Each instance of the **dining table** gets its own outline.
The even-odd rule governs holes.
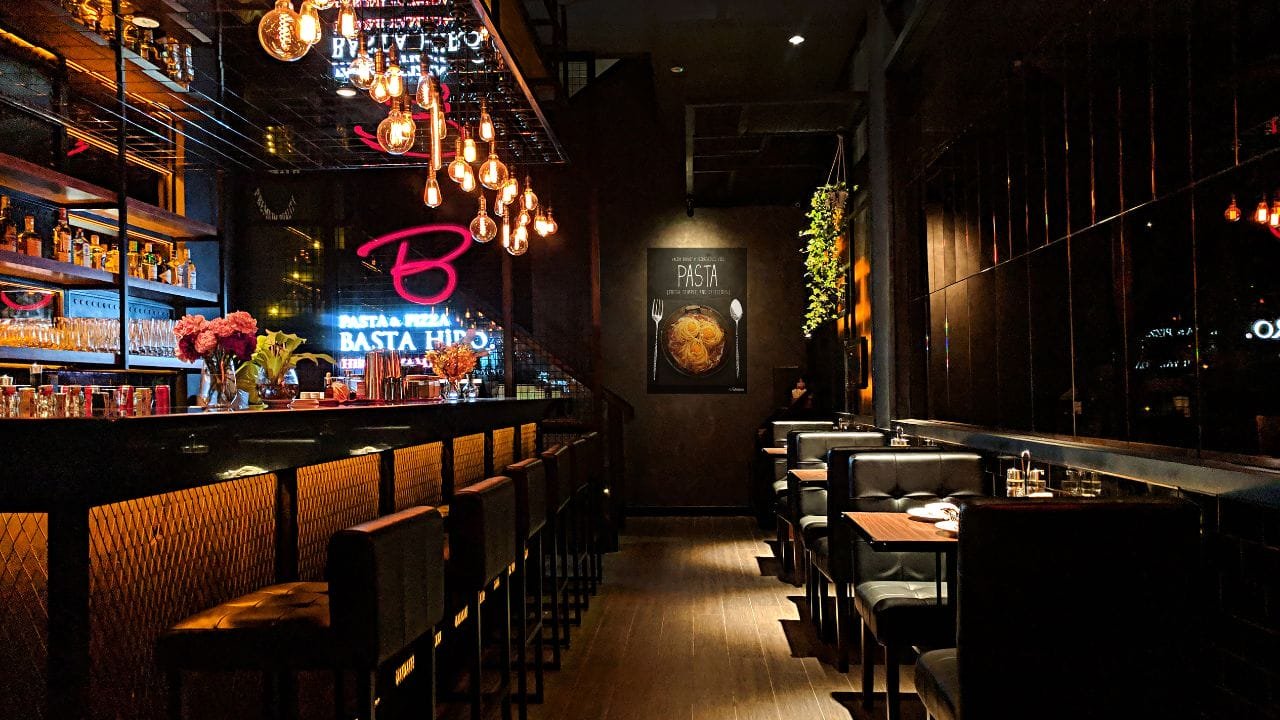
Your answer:
[[[843,517],[852,524],[855,531],[873,550],[881,552],[932,552],[935,556],[935,580],[939,604],[954,602],[955,593],[957,534],[938,529],[933,523],[917,520],[905,512],[871,512],[853,511],[844,513]],[[943,587],[944,576],[947,590],[944,601]],[[942,572],[944,563],[946,570]]]
[[[780,457],[785,457],[787,453],[787,447],[773,447],[771,446],[763,448],[764,453],[769,456]]]

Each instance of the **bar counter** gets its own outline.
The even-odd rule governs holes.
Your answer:
[[[546,400],[480,400],[452,404],[430,403],[208,414],[198,413],[115,419],[0,420],[6,452],[0,467],[0,531],[0,706],[17,718],[112,718],[120,708],[131,708],[130,718],[163,718],[165,683],[153,660],[154,639],[163,628],[194,612],[275,581],[322,579],[326,542],[339,529],[412,505],[446,503],[454,490],[475,482],[540,449],[540,424],[551,402]],[[253,678],[230,679],[220,693],[258,698],[261,693]]]

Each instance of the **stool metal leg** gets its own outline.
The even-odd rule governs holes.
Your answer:
[[[527,706],[528,690],[527,686],[528,654],[527,644],[529,631],[528,624],[528,600],[529,596],[527,576],[528,560],[523,556],[523,552],[529,550],[526,546],[517,561],[518,575],[518,601],[510,603],[511,607],[508,617],[515,612],[519,611],[517,647],[517,692],[519,704],[519,720],[527,720]]]
[[[545,533],[545,527],[535,538],[536,550],[533,554],[533,559],[539,569],[536,581],[535,606],[536,616],[541,625],[543,619],[544,577],[542,570],[544,554],[543,537]],[[542,703],[544,695],[544,642],[542,629],[540,627],[535,638],[536,662],[534,666],[535,680],[535,688],[533,698],[534,703]]]
[[[837,668],[839,672],[845,673],[849,672],[850,654],[850,648],[852,636],[852,630],[850,626],[851,610],[850,587],[848,582],[835,582],[835,616],[837,652]]]
[[[478,595],[469,601],[470,611],[474,618],[474,648],[474,660],[471,670],[470,699],[472,720],[481,720],[482,714],[483,646],[483,624],[481,620],[481,608]]]
[[[862,708],[869,712],[873,705],[874,683],[874,662],[876,641],[864,619],[861,623],[861,650],[862,672]]]
[[[900,716],[899,697],[899,662],[897,648],[889,643],[884,644],[886,668],[885,666],[886,688],[885,696],[886,706],[886,716],[888,720],[899,720]]]

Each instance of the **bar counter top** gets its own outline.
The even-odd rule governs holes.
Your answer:
[[[60,507],[92,506],[451,438],[496,427],[540,422],[552,401],[541,399],[480,399],[461,402],[409,402],[391,405],[358,405],[290,410],[263,410],[210,413],[197,412],[118,418],[0,419],[0,433],[5,438],[0,473],[0,510],[38,512]]]

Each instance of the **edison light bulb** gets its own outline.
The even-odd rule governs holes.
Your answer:
[[[1266,224],[1268,220],[1269,208],[1265,198],[1265,196],[1262,201],[1260,201],[1255,211],[1254,220],[1260,224]]]
[[[485,142],[490,142],[494,140],[495,136],[495,130],[492,118],[488,111],[486,101],[481,100],[481,106],[479,124],[479,135],[481,140]]]
[[[518,226],[512,230],[510,240],[506,245],[507,251],[514,256],[520,256],[527,252],[529,245],[529,239],[527,227],[523,226]]]
[[[396,47],[394,44],[389,47],[387,67],[385,72],[387,89],[390,96],[396,98],[403,97],[406,91],[403,74],[399,66]]]
[[[476,175],[469,165],[465,165],[465,174],[459,184],[463,191],[469,193],[475,190],[477,186]]]
[[[508,213],[508,206],[502,202],[501,194],[500,193],[495,197],[494,206],[494,214],[499,217],[506,217]]]
[[[318,11],[315,6],[313,0],[303,0],[299,12],[299,22],[296,30],[299,40],[313,46],[320,41],[323,35],[321,22]]]
[[[424,191],[424,204],[431,208],[439,207],[443,201],[442,193],[434,172],[428,175],[428,177]]]
[[[377,137],[380,145],[388,154],[401,155],[409,151],[413,145],[416,133],[416,127],[410,114],[401,110],[398,105],[393,107],[390,113],[378,126]]]
[[[524,191],[522,195],[522,203],[525,210],[532,212],[538,207],[538,199],[532,188],[530,176],[526,175]]]
[[[558,230],[558,225],[554,218],[552,208],[548,207],[546,214],[546,226],[547,230],[546,235],[549,236],[556,234]]]
[[[1280,228],[1280,199],[1276,199],[1271,206],[1268,224],[1273,228]]]
[[[1237,222],[1241,216],[1241,212],[1236,202],[1234,194],[1231,198],[1230,204],[1224,212],[1224,218],[1229,222]]]
[[[312,4],[314,5],[317,10],[326,10],[330,8],[335,4],[335,0],[312,0]]]
[[[508,173],[508,177],[506,181],[502,186],[501,193],[502,198],[501,202],[505,205],[510,205],[514,203],[519,195],[519,185],[513,173]]]
[[[497,190],[503,187],[508,178],[508,170],[498,157],[496,149],[496,143],[491,143],[488,157],[485,162],[481,165],[478,179],[481,185],[490,190]]]
[[[548,236],[546,215],[540,210],[536,214],[533,223],[535,231],[539,236],[544,237]]]
[[[369,90],[374,80],[374,64],[368,53],[364,37],[360,35],[356,56],[348,68],[348,81],[354,86],[362,90]]]
[[[360,30],[358,17],[352,0],[344,0],[340,8],[337,19],[337,30],[340,35],[349,40],[356,40],[360,35]]]
[[[467,163],[474,164],[478,158],[476,143],[469,130],[464,127],[463,134],[463,158]]]
[[[369,90],[370,97],[376,104],[384,104],[391,98],[386,81],[385,64],[383,49],[379,48],[375,51],[374,58],[374,65],[373,78]]]
[[[457,183],[461,183],[469,168],[463,157],[463,141],[459,138],[455,144],[455,154],[453,159],[448,166],[448,174],[450,179]]]
[[[517,224],[522,227],[529,225],[531,221],[531,214],[526,210],[521,209],[517,217]]]
[[[434,75],[428,70],[424,53],[421,68],[421,72],[415,95],[415,102],[425,110],[434,111],[440,99],[438,82]]]
[[[476,242],[485,243],[492,241],[496,237],[498,230],[497,225],[487,213],[485,200],[482,195],[479,200],[478,213],[472,221],[469,227],[472,237]]]
[[[292,8],[291,0],[277,0],[274,8],[262,17],[258,26],[258,35],[260,43],[265,51],[275,59],[287,62],[296,61],[305,55],[310,48],[309,44],[300,40],[298,36],[300,17]]]
[[[502,214],[501,233],[501,244],[503,248],[510,248],[511,242],[511,230],[509,218],[509,214]]]

